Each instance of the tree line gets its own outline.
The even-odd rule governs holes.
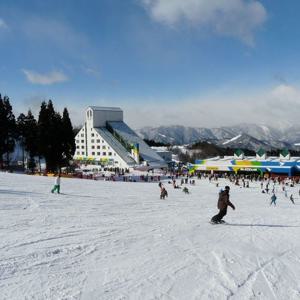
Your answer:
[[[4,168],[9,169],[11,160],[10,155],[15,149],[17,143],[21,146],[23,153],[23,167],[25,167],[25,153],[27,158],[27,163],[26,167],[33,172],[36,167],[36,160],[44,159],[46,164],[47,171],[51,172],[55,172],[68,165],[74,154],[75,150],[75,144],[73,128],[67,108],[64,108],[62,115],[54,109],[54,106],[51,100],[42,102],[37,121],[30,110],[25,114],[21,113],[16,119],[8,96],[2,97],[0,93],[0,169]]]

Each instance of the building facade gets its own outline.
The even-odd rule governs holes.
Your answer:
[[[74,160],[80,163],[86,164],[97,165],[112,167],[127,168],[134,167],[142,163],[154,168],[162,168],[166,166],[165,161],[150,148],[123,120],[123,112],[120,108],[112,107],[101,107],[89,106],[86,111],[86,120],[84,125],[75,137],[76,149],[74,156]]]

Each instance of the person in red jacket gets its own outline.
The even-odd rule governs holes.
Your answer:
[[[220,192],[217,206],[219,210],[219,213],[216,215],[212,217],[211,222],[214,223],[218,224],[219,223],[223,223],[225,222],[221,219],[227,214],[227,208],[228,206],[232,207],[233,210],[235,210],[235,206],[230,202],[229,197],[230,186],[225,186],[225,190]]]

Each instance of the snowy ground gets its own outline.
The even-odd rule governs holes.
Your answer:
[[[218,188],[204,180],[196,182],[196,186],[190,187],[191,195],[184,195],[181,190],[175,190],[168,185],[169,199],[160,201],[157,183],[142,183],[102,182],[74,179],[62,179],[62,196],[49,193],[54,178],[17,175],[0,173],[0,299],[229,299],[300,299],[300,201],[297,187],[288,191],[294,193],[296,206],[278,192],[278,207],[269,207],[269,195],[260,193],[260,187],[253,184],[248,190],[232,186],[231,199],[237,208],[234,212],[229,208],[226,218],[228,225],[212,225],[207,222],[215,213]],[[225,182],[221,181],[220,186],[224,186]]]

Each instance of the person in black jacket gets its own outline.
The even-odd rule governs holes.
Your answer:
[[[232,207],[233,210],[235,210],[235,206],[230,202],[229,197],[230,186],[225,186],[225,190],[220,192],[217,206],[219,210],[219,213],[216,215],[212,217],[211,222],[214,223],[218,224],[219,223],[223,223],[225,222],[221,219],[227,214],[227,208],[228,206]]]

